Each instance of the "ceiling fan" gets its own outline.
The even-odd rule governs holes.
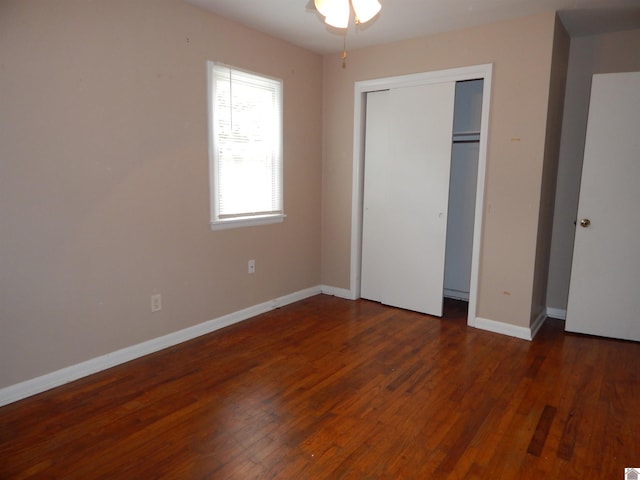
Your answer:
[[[354,24],[359,25],[368,22],[378,14],[381,9],[381,5],[378,0],[309,0],[306,8],[310,10],[316,9],[325,19],[325,23],[333,27],[344,29],[348,28],[349,20],[352,10],[354,13]]]

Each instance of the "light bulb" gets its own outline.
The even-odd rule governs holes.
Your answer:
[[[365,23],[372,19],[381,9],[381,5],[378,0],[351,0],[355,13],[356,17],[355,19],[356,23]]]
[[[325,23],[337,28],[347,28],[349,20],[350,12],[352,5],[356,16],[355,23],[365,23],[373,18],[381,9],[381,5],[378,0],[351,0],[351,5],[349,0],[313,0],[318,12],[325,17]]]

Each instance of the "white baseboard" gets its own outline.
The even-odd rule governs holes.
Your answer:
[[[321,285],[296,292],[190,327],[119,350],[13,385],[0,389],[0,407],[118,365],[201,336],[272,310],[310,297],[322,293],[346,299],[353,300],[353,296],[350,290]],[[475,327],[481,329],[526,340],[532,340],[540,329],[547,317],[562,319],[566,319],[566,310],[547,308],[546,313],[539,316],[530,328],[517,326],[479,317],[475,319]]]
[[[531,341],[535,336],[543,324],[547,317],[543,312],[536,319],[530,327],[523,327],[478,317],[476,318],[475,327],[481,329],[526,340]]]
[[[549,307],[547,307],[546,311],[546,315],[551,318],[562,320],[566,320],[566,317],[567,313],[566,309],[561,309]]]
[[[195,338],[242,321],[283,306],[296,302],[323,292],[323,287],[317,286],[284,296],[190,327],[85,361],[23,382],[0,389],[0,406],[6,405],[25,398],[135,359]]]
[[[350,300],[355,300],[354,296],[350,290],[323,285],[322,284],[321,289],[322,293],[325,294],[334,296]]]
[[[546,312],[541,312],[536,319],[532,324],[530,328],[531,332],[531,340],[533,340],[544,323],[548,317],[547,318]]]
[[[444,297],[454,299],[454,300],[458,300],[469,301],[469,292],[466,292],[444,288]]]

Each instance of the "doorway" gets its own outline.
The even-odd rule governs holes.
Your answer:
[[[366,102],[366,95],[370,92],[382,90],[452,82],[456,82],[479,79],[483,82],[482,103],[482,111],[480,123],[480,133],[477,139],[478,157],[475,196],[475,206],[473,214],[473,234],[470,269],[468,322],[469,326],[475,326],[477,303],[479,260],[482,219],[484,203],[484,191],[490,98],[492,65],[480,65],[468,67],[359,82],[355,83],[354,134],[353,182],[351,252],[351,278],[350,293],[352,298],[360,298],[362,282],[362,261],[364,178],[364,154]],[[441,298],[445,292],[440,292]]]
[[[640,72],[597,74],[593,76],[582,173],[566,321],[566,331],[637,341],[640,341],[640,298],[637,293],[640,268],[640,257],[637,246],[637,240],[640,233],[638,206],[640,202],[640,187],[637,182],[640,177],[640,145],[637,134],[640,117]]]

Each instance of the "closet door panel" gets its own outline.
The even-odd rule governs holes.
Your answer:
[[[455,83],[448,82],[393,89],[387,92],[371,94],[367,104],[367,121],[365,147],[365,175],[363,229],[362,296],[390,305],[439,316],[442,310],[444,268]],[[378,95],[386,96],[386,100],[378,102],[372,98]]]
[[[384,260],[386,249],[385,223],[390,213],[385,203],[387,196],[386,171],[388,167],[386,163],[390,152],[389,143],[389,137],[390,129],[388,124],[390,91],[371,92],[367,94],[365,151],[366,155],[364,174],[364,182],[365,188],[363,210],[363,231],[361,281],[361,297],[378,301],[382,298],[385,287],[385,264]]]

